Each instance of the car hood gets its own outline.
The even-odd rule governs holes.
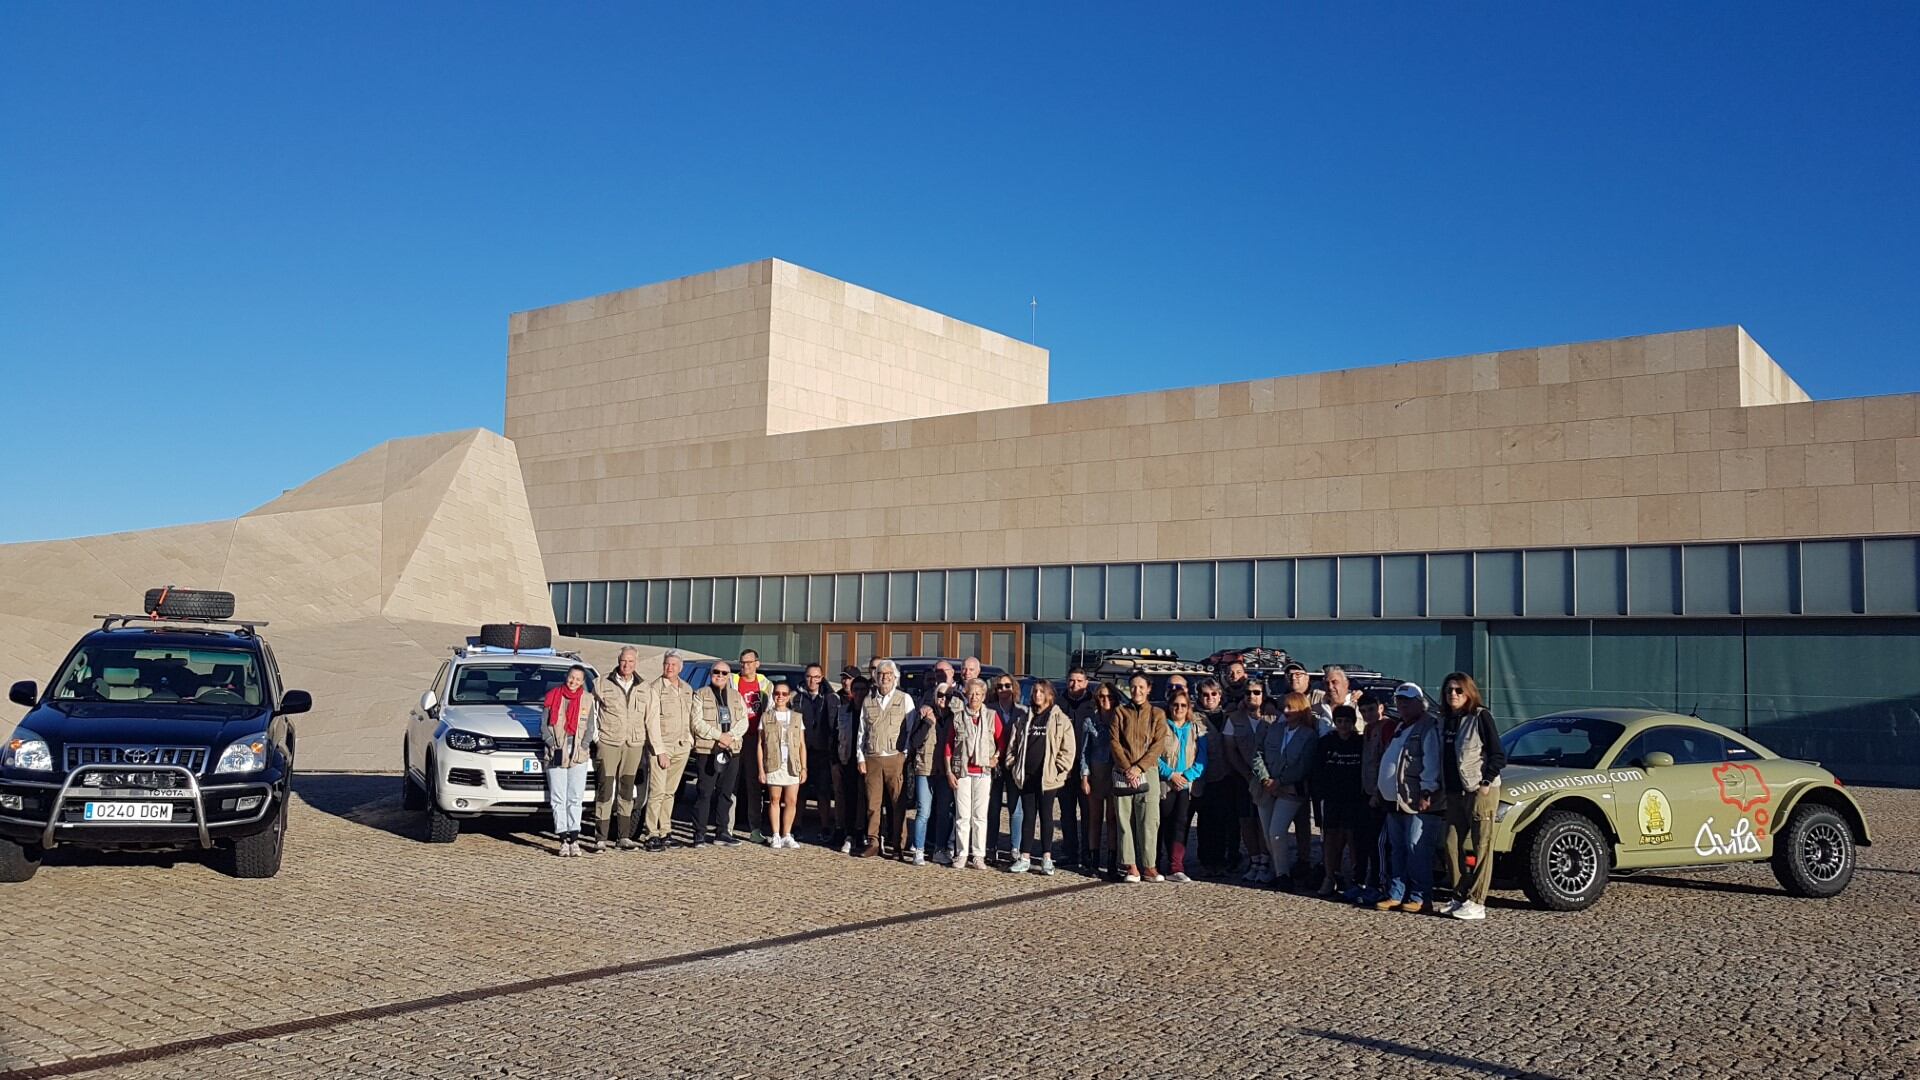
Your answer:
[[[544,709],[541,705],[529,704],[509,705],[486,704],[474,705],[445,706],[440,719],[449,727],[497,738],[539,738]]]
[[[230,706],[187,703],[157,705],[134,702],[62,702],[37,705],[19,723],[50,743],[57,753],[66,743],[162,746],[202,746],[216,753],[230,742],[266,730],[272,711],[264,706]]]
[[[1559,791],[1589,787],[1607,787],[1616,782],[1629,782],[1644,779],[1645,773],[1636,767],[1608,770],[1564,768],[1537,766],[1507,765],[1501,772],[1501,800],[1507,802],[1527,801]]]

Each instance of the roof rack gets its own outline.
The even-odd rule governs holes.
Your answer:
[[[449,646],[451,653],[460,658],[487,656],[501,656],[505,657],[520,656],[538,659],[550,657],[569,659],[579,662],[584,662],[578,652],[557,650],[550,646],[538,649],[523,648],[518,650],[488,646],[480,643],[477,638],[469,638],[467,644]]]
[[[95,614],[93,618],[102,620],[101,630],[113,630],[116,623],[123,627],[138,623],[183,627],[189,629],[211,629],[217,627],[233,627],[243,634],[258,637],[257,628],[269,625],[265,620],[217,619],[176,616],[159,616],[147,614]]]

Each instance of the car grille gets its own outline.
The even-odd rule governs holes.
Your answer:
[[[494,772],[496,783],[502,790],[515,791],[545,791],[546,783],[544,773],[524,773],[503,770]]]
[[[196,775],[204,772],[210,750],[202,747],[172,747],[93,745],[69,745],[65,749],[66,771],[90,765],[162,765],[183,767]]]
[[[482,770],[470,768],[450,768],[447,774],[447,783],[455,785],[480,787],[484,782]]]
[[[515,753],[537,753],[543,750],[543,740],[536,738],[493,738],[493,748],[497,751]]]

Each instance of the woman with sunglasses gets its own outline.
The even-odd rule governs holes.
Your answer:
[[[769,817],[772,834],[769,846],[775,849],[800,847],[792,836],[792,826],[797,814],[799,786],[805,783],[807,771],[804,722],[800,714],[792,709],[792,689],[786,683],[778,683],[773,687],[771,704],[762,719],[759,768],[760,782],[768,788],[770,795]]]
[[[1080,789],[1083,799],[1082,812],[1086,827],[1086,844],[1082,857],[1082,865],[1096,873],[1113,874],[1116,870],[1112,854],[1112,783],[1111,724],[1119,699],[1119,691],[1112,682],[1103,682],[1096,687],[1093,694],[1094,706],[1080,725],[1079,738],[1081,750]]]
[[[1462,920],[1477,921],[1485,918],[1485,904],[1492,876],[1494,826],[1505,759],[1494,718],[1482,701],[1477,685],[1469,673],[1455,672],[1448,675],[1441,688],[1440,705],[1445,762],[1443,780],[1447,794],[1445,844],[1447,866],[1454,899],[1441,913]]]
[[[1253,774],[1251,762],[1264,725],[1273,722],[1275,715],[1266,705],[1266,691],[1261,679],[1248,679],[1236,706],[1228,712],[1221,734],[1221,754],[1227,766],[1219,781],[1236,788],[1235,805],[1239,821],[1240,841],[1248,856],[1242,880],[1251,884],[1266,884],[1274,880],[1256,800],[1259,784]]]
[[[1169,700],[1171,711],[1168,722],[1173,738],[1169,743],[1170,755],[1160,758],[1158,771],[1163,782],[1161,825],[1167,856],[1167,881],[1185,884],[1191,880],[1185,872],[1185,860],[1196,795],[1208,763],[1207,724],[1195,714],[1188,691],[1174,689]]]

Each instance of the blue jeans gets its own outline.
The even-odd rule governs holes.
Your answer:
[[[1012,786],[1003,775],[996,773],[992,781],[988,815],[988,840],[987,849],[989,853],[1005,850],[1010,851],[1019,846],[1018,838],[1022,835],[1024,816],[1017,789]],[[1010,834],[1002,834],[1001,815],[1003,808],[1011,811]],[[1010,841],[1003,846],[1003,837]]]
[[[556,833],[564,839],[570,839],[581,830],[585,783],[589,764],[584,763],[570,767],[549,769],[547,775],[549,803]]]
[[[914,776],[913,780],[915,803],[915,815],[911,826],[910,849],[921,852],[925,851],[934,797],[932,782],[934,778],[926,776]]]
[[[1439,819],[1432,815],[1402,813],[1396,810],[1388,813],[1386,827],[1391,846],[1391,874],[1386,898],[1398,901],[1415,903],[1423,901],[1431,890],[1433,873],[1433,846],[1443,826]]]

